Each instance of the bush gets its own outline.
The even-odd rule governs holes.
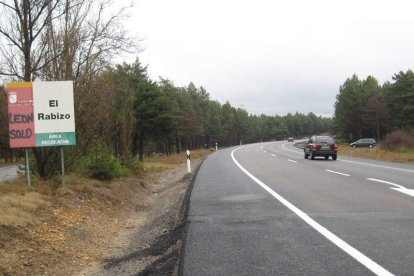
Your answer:
[[[392,150],[404,148],[414,148],[414,129],[412,128],[407,128],[403,129],[400,129],[387,134],[381,146],[385,149]]]
[[[128,156],[123,158],[122,161],[123,166],[128,169],[129,172],[133,174],[144,170],[144,166],[143,163],[139,162],[139,160],[138,160],[132,156]]]
[[[86,174],[94,178],[102,180],[111,180],[117,178],[126,174],[126,169],[122,165],[119,159],[113,156],[111,151],[106,144],[99,140],[95,140],[92,145],[91,149],[83,159],[82,157],[80,164],[81,172]]]

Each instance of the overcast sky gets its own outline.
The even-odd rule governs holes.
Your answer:
[[[414,67],[414,1],[350,0],[343,1],[321,0],[299,0],[293,1],[259,0],[135,0],[128,26],[132,33],[144,39],[140,44],[145,50],[138,55],[143,65],[147,65],[151,79],[158,80],[159,76],[170,79],[177,86],[185,86],[192,82],[207,89],[211,97],[222,103],[229,101],[233,107],[241,107],[254,114],[281,115],[298,112],[304,113],[313,112],[319,115],[333,115],[335,99],[341,84],[355,73],[362,79],[372,74],[381,83],[391,79],[394,74]]]

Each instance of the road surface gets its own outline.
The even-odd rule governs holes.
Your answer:
[[[371,275],[414,275],[414,166],[410,165],[343,157],[339,156],[337,161],[321,159],[305,160],[302,151],[286,141],[242,146],[219,151],[209,156],[204,162],[197,175],[191,197],[183,266],[183,275]]]
[[[16,165],[8,165],[6,166],[1,166],[0,169],[0,183],[8,180],[16,178],[18,175],[18,166]]]

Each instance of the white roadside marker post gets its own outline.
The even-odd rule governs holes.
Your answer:
[[[215,145],[215,149],[217,152],[218,148],[218,143],[216,141]]]
[[[187,167],[188,173],[191,173],[191,164],[190,155],[190,151],[188,150],[186,150],[187,158]]]

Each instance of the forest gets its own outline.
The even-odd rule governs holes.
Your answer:
[[[373,76],[368,76],[365,80],[360,78],[355,74],[344,82],[340,87],[336,98],[333,131],[340,137],[347,141],[352,141],[360,138],[369,137],[375,138],[380,141],[384,139],[387,134],[397,131],[402,130],[412,135],[414,124],[414,74],[412,70],[408,70],[405,72],[401,71],[392,76],[392,82],[388,81],[381,86]]]

